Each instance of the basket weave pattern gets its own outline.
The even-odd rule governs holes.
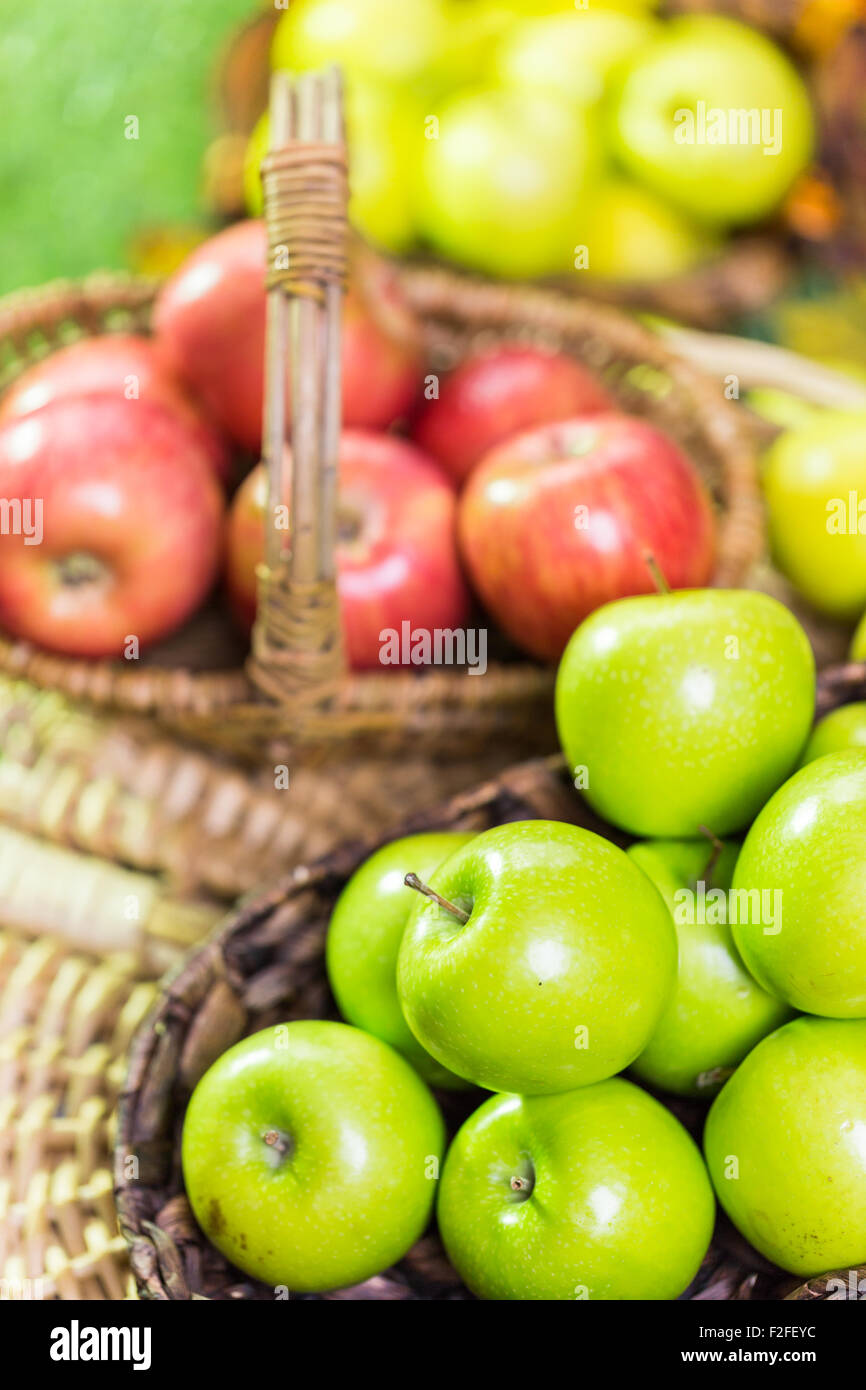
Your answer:
[[[61,695],[0,676],[0,820],[31,835],[143,870],[162,873],[176,892],[202,890],[226,901],[280,875],[301,857],[313,858],[363,829],[396,825],[419,794],[416,766],[396,762],[385,780],[376,761],[353,760],[337,777],[320,775],[315,765],[292,769],[289,790],[275,790],[273,768],[251,774],[164,737],[156,737],[147,722],[101,717],[73,705]],[[460,788],[468,774],[457,764],[439,773],[428,799]],[[494,752],[487,762],[491,774],[500,759]]]
[[[137,980],[131,959],[97,962],[47,937],[28,944],[21,936],[0,930],[0,1271],[5,1298],[121,1299],[128,1295],[129,1278],[124,1242],[117,1232],[110,1165],[112,1104],[121,1084],[129,1041],[153,1000],[155,985]]]

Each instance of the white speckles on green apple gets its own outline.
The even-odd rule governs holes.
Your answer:
[[[431,887],[450,901],[472,901],[472,915],[467,925],[442,931],[440,906],[420,897],[407,924],[398,959],[398,990],[406,1019],[421,1045],[444,1066],[486,1089],[534,1094],[559,1091],[608,1077],[628,1065],[647,1043],[671,990],[676,968],[676,939],[672,921],[655,888],[617,846],[579,827],[546,820],[503,824],[478,836],[433,873]]]
[[[733,887],[745,893],[778,893],[784,905],[783,929],[776,932],[748,919],[733,926],[735,941],[751,973],[764,988],[804,1012],[838,1018],[866,1018],[866,748],[831,753],[807,764],[776,793],[757,817],[746,838],[734,874]]]
[[[426,1227],[435,1194],[435,1176],[444,1146],[444,1126],[434,1099],[408,1063],[384,1042],[345,1024],[313,1020],[282,1025],[282,1043],[269,1028],[234,1046],[215,1063],[196,1086],[186,1114],[182,1143],[183,1176],[194,1215],[211,1241],[239,1268],[266,1283],[300,1292],[319,1292],[360,1282],[400,1259]]]
[[[444,1165],[436,1212],[448,1256],[470,1289],[480,1297],[500,1300],[673,1299],[683,1292],[697,1271],[711,1237],[715,1207],[711,1186],[699,1153],[685,1129],[656,1100],[626,1081],[614,1079],[560,1095],[527,1097],[501,1095],[490,1098],[466,1121],[451,1145]]]
[[[734,943],[729,918],[736,905],[728,895],[739,848],[737,844],[661,840],[634,844],[626,853],[651,878],[671,911],[678,939],[678,971],[673,993],[646,1049],[632,1066],[634,1074],[655,1087],[685,1096],[711,1097],[758,1040],[791,1017],[787,1004],[765,992],[745,969]]]
[[[777,1029],[754,1048],[716,1098],[707,1117],[704,1140],[707,1163],[720,1201],[737,1228],[766,1257],[788,1271],[807,1278],[827,1270],[861,1266],[866,1260],[866,1020],[836,1020],[800,1017]]]

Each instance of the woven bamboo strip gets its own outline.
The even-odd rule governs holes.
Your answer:
[[[143,870],[162,873],[175,891],[204,892],[228,900],[282,873],[302,856],[315,856],[370,825],[396,824],[409,809],[494,770],[508,753],[508,745],[441,773],[428,785],[426,759],[405,759],[394,764],[386,780],[377,758],[348,760],[325,777],[317,766],[273,765],[255,775],[155,735],[146,721],[110,720],[74,706],[60,695],[0,676],[0,821],[39,837]]]
[[[204,937],[218,919],[219,910],[209,901],[171,897],[153,876],[123,868],[96,857],[44,843],[8,827],[0,827],[0,923],[27,937],[46,935],[65,941],[70,947],[101,956],[117,955],[132,962],[138,975],[155,977],[177,961],[188,948]]]
[[[118,1234],[112,1192],[111,1154],[114,1104],[123,1078],[125,1056],[132,1036],[154,1000],[155,984],[138,980],[131,956],[102,960],[73,951],[63,942],[46,936],[33,942],[0,926],[0,1298],[120,1299],[132,1295],[124,1242]]]

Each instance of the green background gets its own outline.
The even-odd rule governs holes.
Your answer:
[[[65,275],[78,275],[100,266],[121,267],[128,263],[131,237],[142,229],[206,222],[201,192],[201,162],[204,150],[219,126],[212,93],[212,70],[233,26],[257,10],[257,0],[0,0],[0,291]],[[125,139],[125,119],[138,116],[139,140]]]

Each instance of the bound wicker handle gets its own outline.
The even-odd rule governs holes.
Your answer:
[[[248,671],[258,688],[270,698],[305,709],[325,707],[335,696],[343,668],[335,577],[338,459],[341,423],[340,348],[341,311],[348,266],[347,169],[340,74],[335,68],[322,73],[272,75],[270,107],[270,151],[262,169],[268,244],[263,455],[268,481],[265,558],[258,572],[258,607]],[[286,480],[286,391],[290,383],[292,407],[291,480]],[[289,501],[289,532],[281,524],[284,502]]]

